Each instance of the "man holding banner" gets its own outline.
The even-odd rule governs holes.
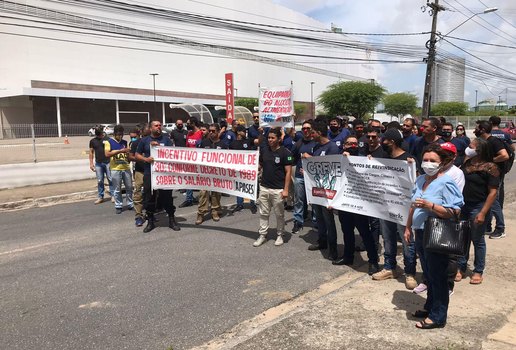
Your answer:
[[[203,224],[204,219],[204,215],[208,213],[210,204],[211,204],[212,219],[217,223],[220,219],[219,212],[221,208],[220,199],[221,201],[221,193],[219,192],[205,190],[201,190],[199,194],[199,201],[197,219],[195,223],[197,225]],[[198,148],[225,149],[229,149],[225,142],[220,140],[220,125],[215,123],[216,124],[211,124],[208,130],[208,138],[202,140]]]
[[[259,198],[260,222],[259,232],[260,236],[253,244],[254,247],[259,247],[267,241],[266,237],[269,227],[269,222],[271,211],[274,211],[277,221],[277,238],[275,242],[276,247],[284,243],[282,235],[283,235],[285,225],[283,199],[288,196],[288,190],[291,179],[291,175],[293,158],[289,151],[280,145],[281,139],[281,132],[280,128],[274,128],[269,131],[268,136],[268,145],[262,148],[259,157],[259,162],[262,169],[262,176],[260,185]]]
[[[151,183],[151,169],[154,159],[151,155],[151,148],[155,146],[172,146],[172,142],[168,136],[162,134],[161,128],[162,128],[161,122],[157,121],[152,121],[150,126],[151,128],[151,134],[140,141],[136,151],[136,160],[141,161],[145,163],[144,174],[144,207],[146,211],[147,219],[147,224],[143,231],[145,233],[149,232],[155,228],[155,220],[154,215],[156,208],[156,201],[158,200],[167,213],[169,218],[169,228],[175,231],[181,230],[175,219],[175,206],[173,205],[172,190],[161,189],[153,191]]]

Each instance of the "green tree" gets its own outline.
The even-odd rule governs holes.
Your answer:
[[[252,113],[254,112],[254,108],[255,106],[258,107],[258,99],[256,98],[236,98],[234,103],[236,107],[237,106],[241,106],[245,107],[251,111]]]
[[[296,116],[300,116],[306,111],[307,107],[305,104],[301,103],[294,102],[294,108]]]
[[[463,102],[439,102],[432,106],[430,113],[432,116],[458,116],[465,115],[468,110],[468,104]]]
[[[362,119],[367,112],[373,112],[376,105],[378,104],[385,93],[385,89],[379,85],[367,82],[349,81],[332,84],[320,95],[318,100],[329,115],[351,115]]]
[[[397,116],[409,114],[414,114],[417,108],[418,99],[416,95],[408,93],[395,93],[387,95],[383,98],[383,102],[385,107],[384,109],[386,113],[393,116]]]

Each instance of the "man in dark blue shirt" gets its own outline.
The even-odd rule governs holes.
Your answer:
[[[328,133],[328,137],[330,141],[334,142],[339,148],[342,153],[342,150],[344,145],[344,141],[350,133],[350,131],[346,128],[342,128],[341,130],[341,122],[339,118],[335,117],[333,117],[330,121]]]
[[[169,218],[169,227],[175,231],[181,230],[175,219],[175,206],[173,205],[172,190],[166,190],[162,189],[153,191],[151,183],[151,166],[154,161],[150,154],[151,147],[158,146],[172,146],[172,142],[168,136],[162,134],[162,126],[160,121],[152,121],[150,125],[151,133],[150,135],[142,139],[138,145],[135,156],[137,161],[144,162],[144,207],[146,211],[147,220],[147,224],[143,231],[145,233],[149,232],[155,228],[155,221],[154,214],[156,210],[156,201],[158,200],[167,213]]]
[[[313,155],[313,149],[316,144],[312,137],[312,126],[310,122],[304,122],[302,125],[303,138],[296,142],[292,150],[292,153],[296,167],[294,178],[294,191],[295,195],[294,200],[294,206],[293,210],[294,224],[292,231],[293,234],[297,234],[303,227],[305,218],[307,211],[307,203],[304,179],[302,168],[302,159],[304,154]]]

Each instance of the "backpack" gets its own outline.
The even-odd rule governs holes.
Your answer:
[[[509,173],[512,167],[515,160],[515,153],[511,146],[506,141],[502,141],[505,149],[507,152],[509,156],[509,159],[504,162],[503,166],[503,170],[504,174],[505,174]]]

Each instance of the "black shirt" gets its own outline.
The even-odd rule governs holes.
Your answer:
[[[198,148],[202,148],[221,149],[228,149],[228,147],[224,141],[220,140],[214,143],[211,139],[207,138],[205,140],[204,138],[198,146]]]
[[[495,163],[487,163],[472,165],[470,160],[468,159],[462,167],[465,178],[465,185],[463,190],[463,194],[465,203],[480,203],[485,202],[490,188],[498,188],[499,182],[500,180],[498,167],[495,167]]]
[[[159,137],[155,138],[150,135],[141,139],[137,146],[136,153],[138,153],[145,157],[149,157],[151,148],[150,143],[155,140],[161,146],[172,146],[172,142],[168,136],[161,134]],[[150,175],[151,171],[151,163],[144,163],[144,174]]]
[[[135,161],[134,164],[135,164],[134,169],[135,171],[143,173],[145,169],[145,162],[139,161]],[[141,139],[137,139],[137,140],[131,143],[131,148],[130,153],[133,155],[135,155],[137,150],[138,145],[141,141]]]
[[[408,152],[405,152],[403,153],[397,157],[392,157],[392,156],[389,158],[396,160],[400,160],[407,161],[408,157],[413,158]]]
[[[89,143],[89,148],[94,150],[95,158],[95,162],[100,163],[109,163],[110,159],[109,158],[105,156],[104,143],[104,139],[99,139],[95,137],[95,138],[91,139]]]
[[[240,140],[236,139],[237,140],[232,141],[230,145],[229,144],[229,149],[240,150],[256,150],[256,146],[255,146],[253,141],[249,139],[244,139]]]
[[[505,149],[503,142],[498,138],[494,136],[489,136],[486,141],[488,142],[491,151],[490,160],[494,162],[493,158],[495,158],[500,150]],[[503,174],[504,166],[504,162],[497,162],[499,163],[495,163],[498,167]]]
[[[263,170],[262,172],[261,185],[267,188],[276,189],[284,189],[286,173],[285,166],[293,164],[293,158],[290,152],[285,147],[281,146],[275,151],[271,150],[270,145],[262,149],[259,160]]]
[[[171,133],[171,138],[173,142],[176,147],[186,147],[186,140],[188,132],[188,131],[184,129],[182,130],[174,129]]]
[[[375,149],[376,150],[370,151],[368,148],[367,153],[367,155],[371,155],[374,158],[389,158],[389,156],[383,149],[381,145],[380,146]]]

